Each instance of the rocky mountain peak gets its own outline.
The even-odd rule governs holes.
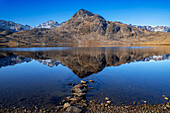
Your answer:
[[[94,16],[94,14],[89,11],[84,9],[80,9],[77,13],[72,16],[75,17],[81,17],[90,16]]]
[[[76,14],[74,14],[72,18],[79,18],[86,19],[91,17],[95,17],[94,16],[99,18],[104,19],[103,17],[97,14],[95,14],[89,11],[84,9],[80,9]]]

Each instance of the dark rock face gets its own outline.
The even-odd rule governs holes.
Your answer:
[[[7,37],[14,38],[17,40],[21,40],[25,43],[29,44],[30,45],[34,43],[41,43],[45,45],[67,44],[113,44],[118,43],[117,40],[120,43],[130,44],[134,43],[133,44],[140,41],[147,41],[149,36],[154,36],[157,34],[154,32],[149,31],[142,29],[136,28],[132,26],[120,23],[121,22],[114,22],[106,21],[102,16],[95,14],[83,9],[82,9],[77,12],[77,13],[73,15],[71,19],[70,19],[62,25],[56,28],[50,29],[33,29],[28,31],[24,31],[12,34]]]

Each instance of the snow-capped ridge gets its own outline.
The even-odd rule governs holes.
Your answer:
[[[61,25],[56,21],[55,22],[51,20],[50,20],[45,23],[40,24],[34,27],[37,28],[51,28],[49,29],[55,28]]]
[[[143,29],[151,31],[153,31],[158,32],[156,31],[165,32],[170,32],[170,27],[164,26],[150,26],[152,25],[148,26],[149,25],[145,26],[135,25],[129,24],[129,25],[134,27]]]
[[[33,28],[32,27],[28,25],[24,25],[16,23],[15,23],[11,21],[0,20],[0,29],[3,30],[4,30],[12,32],[17,32],[25,30],[29,30]]]

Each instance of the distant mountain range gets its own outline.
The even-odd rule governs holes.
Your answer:
[[[12,22],[6,21],[1,21],[0,26],[0,45],[16,46],[21,45],[36,45],[43,46],[54,45],[52,46],[67,44],[71,45],[88,44],[98,44],[111,44],[118,45],[122,44],[126,45],[139,44],[148,44],[148,42],[152,44],[170,44],[170,33],[164,33],[169,31],[169,29],[161,28],[163,27],[155,28],[145,27],[141,28],[136,26],[124,24],[119,22],[106,21],[103,17],[97,14],[92,13],[89,11],[82,9],[75,14],[67,21],[63,23],[59,24],[58,22],[49,21],[45,23],[39,25],[34,28],[29,27],[31,26],[26,25],[16,24]],[[2,29],[11,31],[12,33],[4,32]],[[166,32],[152,32],[155,31],[159,31],[164,31]]]
[[[15,23],[11,21],[0,20],[0,29],[3,30],[9,31],[12,32],[17,32],[25,30],[29,30],[33,28],[32,27],[28,25],[23,25],[16,23]]]
[[[143,29],[156,32],[158,31],[163,32],[170,32],[170,27],[164,26],[144,26],[136,25],[128,24],[134,27]]]

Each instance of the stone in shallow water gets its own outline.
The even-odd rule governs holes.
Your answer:
[[[65,103],[63,107],[64,109],[69,107],[72,106],[68,103]]]
[[[66,111],[72,113],[81,113],[82,111],[83,110],[79,108],[74,106],[71,106],[67,108]]]
[[[142,100],[141,101],[146,104],[147,102],[148,101]]]
[[[87,88],[90,89],[95,89],[93,87],[89,87],[91,88]]]
[[[86,93],[72,93],[73,96],[76,96],[81,97],[86,95]]]
[[[134,100],[133,105],[136,105],[136,101],[135,102]]]
[[[108,104],[111,104],[111,101],[107,101]]]
[[[169,101],[169,100],[166,96],[164,99],[168,101]]]
[[[162,97],[167,97],[164,95],[162,95]]]
[[[107,97],[104,99],[108,101],[110,99]]]
[[[92,80],[90,80],[88,81],[94,83],[94,81]]]
[[[81,80],[81,84],[86,84],[88,82]]]

